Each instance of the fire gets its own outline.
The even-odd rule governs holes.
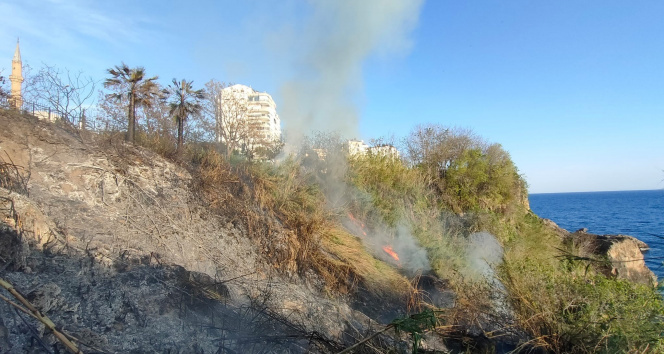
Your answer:
[[[359,228],[364,236],[367,236],[367,234],[365,230],[364,231],[365,225],[365,224],[358,220],[349,212],[348,211],[348,216],[351,221]]]
[[[395,252],[394,251],[390,245],[387,245],[383,247],[383,250],[392,257],[398,262],[400,261],[399,258],[398,254]]]

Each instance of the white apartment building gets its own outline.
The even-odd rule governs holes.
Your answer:
[[[374,146],[370,146],[361,140],[348,140],[346,143],[347,153],[348,151],[349,156],[366,156],[367,154],[371,156],[382,157],[386,157],[392,159],[399,159],[399,151],[393,145],[387,144],[382,144]]]
[[[384,157],[395,160],[399,159],[399,151],[393,145],[385,144],[377,145],[369,148],[368,150],[370,155],[378,157]]]
[[[348,140],[346,144],[347,144],[347,147],[349,156],[365,156],[369,148],[369,146],[361,140]]]
[[[242,144],[250,148],[265,147],[269,144],[281,140],[281,128],[280,119],[276,111],[276,104],[269,93],[256,91],[250,87],[239,84],[223,88],[220,98],[223,116],[222,125],[224,121],[228,124],[236,124],[238,120],[245,120],[249,133],[246,139],[243,139]],[[222,142],[223,138],[218,132],[217,137],[217,141]]]

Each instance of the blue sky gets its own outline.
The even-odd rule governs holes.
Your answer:
[[[101,81],[106,69],[123,61],[132,66],[145,66],[150,75],[159,75],[165,85],[174,77],[192,79],[200,86],[211,78],[227,82],[243,83],[272,94],[280,108],[290,107],[284,86],[297,81],[305,94],[297,97],[298,102],[312,101],[318,107],[326,96],[338,101],[342,109],[330,109],[330,114],[347,113],[355,117],[347,121],[349,132],[365,140],[391,135],[400,139],[418,124],[432,123],[469,128],[490,141],[502,143],[526,178],[532,193],[610,190],[653,189],[664,188],[664,1],[407,1],[405,6],[401,0],[364,1],[349,10],[328,1],[271,1],[267,0],[178,2],[164,1],[9,0],[0,3],[0,59],[0,69],[8,76],[17,35],[20,39],[23,60],[36,68],[44,63],[81,71]],[[285,130],[296,121],[293,115],[280,112]],[[343,77],[330,85],[327,72]],[[322,114],[317,124],[335,120]],[[314,97],[313,91],[325,91],[323,97]],[[327,92],[329,85],[340,88]]]

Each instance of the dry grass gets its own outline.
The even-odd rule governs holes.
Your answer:
[[[373,257],[365,248],[360,239],[353,235],[347,232],[342,227],[337,227],[326,230],[323,234],[322,241],[322,247],[325,252],[326,262],[332,263],[341,268],[346,267],[349,278],[347,283],[351,284],[360,281],[372,292],[380,296],[406,295],[412,292],[413,288],[408,279],[399,273],[398,270],[384,262]],[[335,281],[334,278],[328,280]]]
[[[326,207],[324,197],[310,176],[302,172],[295,162],[286,162],[278,166],[249,164],[230,165],[219,153],[209,152],[200,161],[195,188],[212,208],[245,230],[248,236],[258,243],[273,266],[287,274],[305,274],[312,269],[320,276],[328,290],[338,293],[350,293],[359,282],[376,291],[406,293],[409,287],[407,279],[399,274],[397,270],[370,255],[359,240],[334,224],[332,215]]]

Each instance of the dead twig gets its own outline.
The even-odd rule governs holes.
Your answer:
[[[13,302],[0,294],[0,298],[16,308],[32,316],[44,324],[67,349],[73,353],[78,354],[84,354],[81,350],[62,333],[57,329],[55,325],[48,317],[44,316],[9,283],[0,277],[0,285],[16,298],[20,302],[24,305],[27,309]]]
[[[385,332],[394,327],[394,324],[390,324],[381,330],[377,332],[357,343],[337,353],[338,354],[343,354],[348,353],[362,345],[367,342],[368,342],[377,336]]]
[[[28,186],[28,182],[30,177],[29,170],[26,177],[19,171],[19,167],[14,163],[9,154],[5,150],[5,154],[10,162],[6,162],[0,155],[0,187],[2,187],[20,194],[29,195]],[[25,170],[22,166],[21,170]]]

